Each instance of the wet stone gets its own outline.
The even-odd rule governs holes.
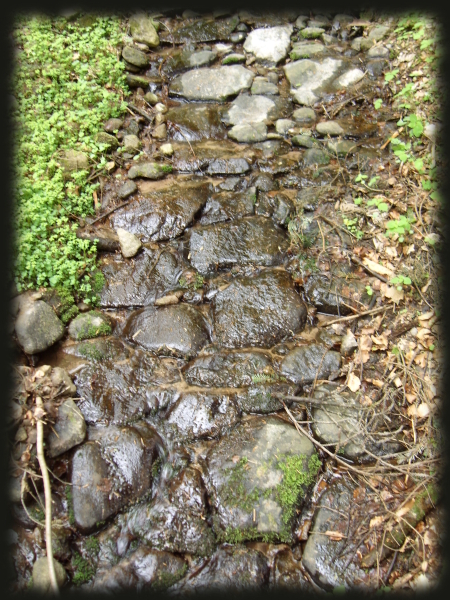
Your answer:
[[[168,125],[169,134],[172,139],[179,141],[187,140],[191,141],[205,139],[223,139],[226,135],[226,130],[221,121],[220,116],[220,112],[218,106],[209,104],[186,104],[182,106],[169,109],[166,114]],[[172,123],[176,125],[176,127],[172,127]]]
[[[276,109],[276,105],[274,101],[263,96],[252,96],[247,94],[243,94],[231,103],[230,107],[223,117],[223,121],[228,124],[235,125],[243,125],[251,123],[259,123],[275,116]]]
[[[141,248],[142,244],[136,236],[121,228],[117,228],[116,232],[118,236],[122,254],[126,258],[131,258],[135,256]]]
[[[378,46],[378,45],[371,48],[367,51],[367,57],[370,58],[381,58],[388,59],[390,55],[390,52],[388,48],[384,46]]]
[[[179,304],[158,308],[149,307],[133,312],[127,322],[125,333],[126,337],[146,349],[158,354],[167,354],[182,357],[194,357],[209,340],[209,335],[207,325],[202,313],[192,306],[185,304]]]
[[[349,304],[356,308],[358,306],[355,300],[359,302],[363,299],[364,286],[356,280],[348,281],[335,276],[331,282],[326,276],[319,274],[312,274],[304,286],[304,292],[309,303],[313,305],[321,312],[338,315],[347,315],[352,311],[344,304]]]
[[[127,591],[139,591],[149,589],[153,591],[163,591],[178,581],[184,574],[186,570],[186,563],[182,558],[170,553],[156,550],[143,545],[110,568],[98,569],[91,589],[95,591],[117,592],[122,590]]]
[[[342,75],[334,82],[334,86],[339,89],[342,88],[346,88],[360,81],[364,77],[364,73],[361,69],[355,68],[346,72]]]
[[[207,42],[223,40],[228,40],[231,34],[235,29],[239,22],[239,18],[233,17],[229,19],[215,20],[198,20],[192,23],[184,24],[174,29],[170,32],[166,31],[161,31],[160,37],[162,41],[179,44],[190,42]]]
[[[54,424],[46,439],[46,454],[50,457],[58,456],[84,441],[86,434],[86,424],[83,415],[73,400],[67,400],[59,407],[57,416]]]
[[[64,328],[63,324],[49,305],[40,300],[24,305],[19,313],[15,323],[15,330],[19,344],[27,354],[32,354],[44,351],[64,336]]]
[[[354,541],[358,536],[346,536],[346,530],[355,531],[361,527],[357,513],[359,509],[355,504],[353,493],[357,485],[346,476],[335,481],[325,490],[320,500],[320,506],[316,510],[312,529],[305,546],[301,562],[317,584],[327,590],[331,590],[338,586],[344,586],[345,589],[363,587],[367,590],[367,585],[375,587],[376,581],[376,573],[366,573],[359,565],[359,560],[348,561],[349,553],[355,554],[357,549]],[[335,531],[343,534],[343,538],[339,542],[324,533],[327,531]],[[343,519],[342,514],[348,515],[349,519]],[[367,509],[364,503],[363,511],[367,514]]]
[[[120,257],[114,256],[104,260],[101,265],[101,269],[106,279],[106,283],[100,295],[100,307],[105,308],[113,308],[135,306],[142,306],[153,304],[155,300],[176,287],[182,270],[176,257],[169,252],[163,252],[158,256],[145,249],[141,255],[131,260],[125,260]]]
[[[139,139],[136,135],[125,135],[123,139],[123,151],[127,153],[136,154],[141,146],[141,143]]]
[[[272,585],[276,588],[287,588],[297,592],[301,590],[312,593],[316,591],[314,587],[303,574],[300,565],[300,561],[296,560],[291,549],[282,550],[276,554],[274,561],[272,578]]]
[[[127,356],[116,359],[108,360],[101,359],[101,349],[87,346],[79,346],[79,351],[85,354],[89,361],[87,365],[75,374],[75,384],[79,395],[78,406],[88,424],[123,424],[142,417],[150,413],[155,407],[152,401],[152,386],[157,376],[153,377],[153,373],[157,369],[158,363],[157,359],[151,355],[139,349],[128,349]],[[89,354],[93,357],[97,357],[93,361]]]
[[[271,221],[261,217],[248,217],[236,222],[227,222],[204,226],[196,226],[189,232],[187,244],[191,265],[203,275],[211,274],[218,269],[229,268],[237,264],[242,265],[251,264],[267,266],[273,266],[279,264],[282,258],[282,253],[286,251],[289,243],[286,233],[282,230],[275,227]]]
[[[273,64],[276,64],[286,57],[290,44],[290,37],[293,31],[293,25],[288,25],[269,28],[254,29],[248,35],[244,45],[245,52],[251,53],[259,60]]]
[[[206,467],[205,484],[208,490],[211,505],[215,512],[213,519],[216,536],[225,541],[232,539],[241,541],[261,537],[265,534],[276,539],[280,537],[285,541],[291,540],[290,524],[293,515],[292,508],[285,505],[276,492],[285,477],[284,465],[290,461],[296,461],[298,469],[309,471],[311,475],[308,486],[304,478],[305,484],[292,491],[294,504],[299,507],[315,476],[319,463],[312,443],[289,424],[274,416],[267,416],[262,419],[258,417],[248,417],[211,447],[206,457]],[[252,518],[256,510],[256,522]]]
[[[253,73],[241,65],[231,65],[220,67],[216,69],[208,69],[204,68],[188,72],[175,78],[172,82],[169,89],[171,94],[182,96],[189,100],[211,100],[224,102],[231,96],[238,94],[239,92],[250,88],[254,77]]]
[[[205,141],[193,142],[189,144],[186,142],[173,142],[174,151],[173,164],[174,169],[180,172],[191,173],[201,170],[213,175],[236,175],[246,173],[250,168],[249,161],[251,162],[254,156],[254,152],[248,147],[239,145],[228,140],[209,140]]]
[[[310,136],[303,134],[301,135],[296,135],[291,138],[291,141],[294,146],[304,147],[305,148],[312,148],[317,145],[317,142]]]
[[[39,594],[52,593],[52,586],[49,574],[49,565],[47,556],[42,556],[35,561],[33,565],[32,576],[32,591],[37,591]],[[57,584],[60,588],[64,585],[67,579],[67,574],[63,566],[57,560],[53,559],[54,568]]]
[[[345,140],[335,141],[330,140],[327,144],[327,147],[329,151],[340,156],[345,156],[348,154],[353,154],[358,149],[358,145],[354,142],[349,140]]]
[[[240,411],[233,395],[203,392],[183,393],[177,402],[170,410],[165,418],[165,423],[176,425],[177,439],[197,440],[202,439],[213,439],[224,434],[237,423],[240,417]]]
[[[219,345],[229,347],[243,347],[248,346],[271,347],[285,337],[302,330],[306,319],[306,307],[297,293],[290,277],[284,270],[265,270],[259,275],[252,277],[237,278],[224,290],[219,292],[214,298],[212,303],[215,337]]]
[[[274,394],[293,395],[297,393],[299,388],[295,385],[284,384],[280,383],[275,383],[271,384],[266,384],[254,385],[244,390],[237,392],[236,401],[241,411],[248,413],[267,414],[282,410],[282,405]],[[290,406],[291,402],[285,399],[285,405]],[[270,376],[266,379],[271,380]]]
[[[251,188],[239,193],[220,192],[212,195],[202,211],[202,215],[198,222],[201,226],[229,220],[236,220],[246,216],[254,215],[254,205],[256,201],[256,188]]]
[[[183,184],[179,184],[172,181],[164,186],[141,186],[140,191],[145,198],[134,200],[126,206],[116,211],[111,219],[112,226],[116,229],[120,227],[140,237],[142,242],[168,240],[179,236],[192,221],[201,208],[206,203],[210,188],[210,183],[201,181],[193,181]]]
[[[269,354],[263,352],[249,351],[218,353],[204,356],[200,356],[191,362],[183,374],[184,379],[190,384],[195,386],[224,387],[237,387],[250,386],[254,383],[253,378],[261,374],[273,373],[271,358]]]
[[[327,347],[321,344],[311,344],[306,346],[296,347],[285,356],[281,362],[280,367],[280,372],[291,381],[300,384],[306,384],[311,383],[319,379],[326,379],[332,374],[337,372],[340,367],[340,357],[339,352],[329,351]]]
[[[330,158],[328,154],[324,151],[320,149],[316,148],[311,148],[306,150],[303,156],[303,164],[306,166],[310,166],[319,164],[320,165],[325,165],[330,162]]]
[[[99,527],[102,523],[128,503],[145,493],[150,487],[152,479],[152,465],[157,456],[160,441],[155,431],[149,426],[143,423],[117,429],[110,427],[96,432],[96,442],[88,441],[75,451],[72,463],[72,490],[74,518],[76,527],[85,533]]]
[[[124,518],[124,530],[138,537],[158,550],[174,552],[187,552],[191,554],[202,556],[208,556],[214,551],[215,543],[214,535],[206,520],[206,492],[199,471],[191,467],[184,469],[168,484],[163,493],[159,493],[152,502],[132,507]]]
[[[220,546],[212,556],[205,561],[205,565],[193,576],[185,579],[173,588],[175,594],[204,593],[230,591],[240,592],[245,591],[263,590],[269,577],[269,568],[265,557],[257,551],[241,546]]]
[[[72,320],[69,326],[68,331],[70,337],[75,340],[80,340],[97,337],[103,335],[109,335],[111,332],[111,327],[107,318],[103,313],[96,311],[91,311],[87,313],[79,314],[76,318]]]
[[[375,41],[379,41],[385,37],[389,30],[389,26],[377,26],[371,30],[368,35],[368,38]]]
[[[117,194],[120,199],[125,199],[137,191],[137,186],[135,182],[130,180],[128,180],[120,187]]]
[[[308,26],[300,31],[300,34],[303,38],[308,39],[314,39],[320,37],[324,32],[325,34],[325,29],[324,29],[320,27],[312,27]]]
[[[380,59],[375,59],[367,62],[366,67],[368,72],[370,76],[375,78],[381,76],[388,67],[389,64],[387,60],[382,58],[378,58]]]

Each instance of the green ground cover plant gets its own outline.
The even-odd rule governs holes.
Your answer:
[[[106,163],[107,146],[94,139],[107,119],[120,116],[125,110],[124,97],[129,94],[118,52],[122,36],[121,23],[118,17],[96,16],[91,25],[85,26],[76,21],[71,24],[62,17],[53,18],[43,15],[22,15],[16,19],[13,33],[17,51],[16,63],[12,81],[13,93],[17,101],[13,116],[16,136],[14,154],[15,204],[14,208],[15,238],[14,280],[18,291],[41,286],[67,289],[89,303],[96,303],[95,280],[96,243],[76,238],[78,219],[94,213],[93,193],[100,184],[88,182],[90,168],[99,169]],[[62,157],[69,150],[83,152],[88,159],[88,167],[71,173],[64,171]]]

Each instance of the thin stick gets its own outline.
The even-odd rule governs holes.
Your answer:
[[[116,206],[108,211],[102,215],[101,215],[88,224],[91,226],[97,222],[101,220],[118,209],[124,206],[129,203],[132,199],[129,199]]]
[[[59,591],[54,567],[52,545],[52,526],[51,487],[46,463],[44,454],[43,443],[44,438],[43,429],[43,423],[42,418],[44,414],[42,398],[36,395],[36,405],[37,409],[35,413],[36,419],[37,436],[36,447],[38,461],[43,478],[45,501],[45,524],[46,540],[47,558],[51,588],[53,592],[58,593]]]
[[[362,312],[358,314],[343,317],[329,321],[325,323],[319,323],[318,326],[321,327],[325,327],[335,323],[344,322],[350,321],[365,316],[378,313],[386,310],[393,309],[393,305],[389,305],[386,307],[382,307]]]
[[[128,107],[132,109],[131,110],[136,112],[142,116],[146,119],[151,123],[154,121],[153,116],[149,116],[146,112],[141,109],[140,109],[132,104],[128,104]]]
[[[353,255],[350,255],[350,257],[351,261],[359,265],[370,274],[375,277],[379,279],[381,281],[388,284],[388,280],[384,277],[380,275],[366,266],[363,262]]]

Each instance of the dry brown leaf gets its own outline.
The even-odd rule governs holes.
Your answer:
[[[426,336],[431,334],[431,330],[425,327],[423,327],[418,329],[416,334],[415,337],[421,340],[426,337]]]
[[[392,258],[396,258],[398,255],[398,253],[396,247],[392,246],[389,246],[384,249],[384,250],[387,255]]]
[[[367,351],[372,349],[372,341],[369,335],[361,335],[359,339],[359,347],[361,351],[365,350]]]
[[[355,392],[360,388],[361,382],[360,378],[355,375],[354,373],[350,373],[347,384],[349,388],[352,392]]]
[[[402,386],[402,379],[401,381],[400,377],[396,377],[393,382],[396,387],[399,388]]]
[[[416,399],[417,398],[416,394],[412,393],[405,393],[405,396],[408,402],[408,403],[412,404]]]
[[[394,277],[394,270],[388,268],[380,264],[365,257],[362,261],[365,266],[366,266],[374,272],[380,275],[386,275],[390,277]]]
[[[430,410],[429,406],[425,403],[421,403],[417,408],[417,416],[420,418],[424,418],[428,416],[430,412]]]
[[[384,350],[388,348],[389,342],[385,333],[382,334],[376,337],[372,335],[371,340],[377,345],[380,350]]]
[[[407,411],[407,415],[411,417],[417,415],[417,409],[415,405],[412,405],[408,407]]]
[[[378,379],[373,379],[372,382],[372,384],[378,388],[382,388],[384,384],[384,382]]]
[[[395,514],[398,519],[402,517],[410,511],[413,507],[415,503],[414,499],[409,500],[404,506],[400,507],[395,513]]]
[[[426,321],[430,319],[434,314],[434,312],[435,311],[431,310],[417,317],[418,320],[421,321]]]
[[[387,518],[383,515],[382,515],[374,517],[370,520],[369,527],[371,529],[378,526],[379,525],[384,522],[385,518]]]
[[[422,352],[414,359],[414,363],[423,368],[426,366],[427,362],[427,352]]]
[[[388,286],[383,295],[388,298],[392,299],[394,303],[397,303],[404,299],[404,291],[402,290],[398,290],[397,287],[393,286]]]
[[[327,530],[327,531],[323,533],[328,536],[329,536],[332,541],[341,541],[342,539],[348,537],[343,534],[339,532]]]
[[[366,495],[366,491],[364,487],[360,486],[354,490],[353,493],[353,499],[358,503],[363,501]]]
[[[361,328],[360,333],[363,335],[369,335],[375,333],[375,327],[371,326],[372,327],[365,327]]]

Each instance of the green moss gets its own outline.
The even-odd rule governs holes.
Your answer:
[[[171,173],[173,171],[173,167],[170,165],[161,165],[161,170],[166,173]]]
[[[152,478],[155,478],[160,472],[163,461],[161,457],[159,457],[153,462],[151,470],[152,472]]]
[[[100,548],[100,544],[97,538],[92,536],[85,539],[85,548],[87,552],[94,556],[97,556]]]
[[[79,553],[75,552],[72,557],[72,564],[74,571],[72,579],[72,583],[77,586],[88,582],[94,577],[95,573],[95,569],[88,560],[82,557]]]
[[[65,325],[75,317],[78,315],[79,311],[78,306],[74,305],[60,315],[61,320]]]
[[[111,334],[111,326],[105,322],[101,322],[103,323],[97,326],[91,325],[86,325],[81,328],[77,335],[77,340],[89,339],[105,335]],[[91,311],[89,314],[95,317],[100,315],[95,311]]]
[[[72,493],[71,488],[70,486],[66,486],[65,491],[66,498],[68,506],[68,514],[69,524],[73,526],[74,524],[75,526],[75,521],[73,505],[73,497]]]
[[[187,564],[185,563],[181,568],[174,573],[172,573],[165,571],[160,571],[157,575],[156,579],[152,585],[153,590],[158,591],[163,591],[167,589],[173,585],[182,578],[185,574],[187,570]]]
[[[308,462],[308,467],[305,471],[303,466],[306,459],[305,455],[286,455],[278,461],[277,465],[284,473],[283,479],[276,489],[277,497],[283,509],[283,523],[288,524],[294,515],[295,506],[299,498],[303,496],[307,487],[313,484],[318,471],[321,467],[321,463],[316,452],[310,458]]]
[[[235,467],[226,469],[224,473],[228,478],[226,486],[222,491],[223,502],[226,506],[233,507],[238,507],[245,511],[251,511],[259,499],[259,490],[255,489],[248,493],[245,488],[244,483],[246,466],[248,462],[247,457],[242,457],[236,465]]]

